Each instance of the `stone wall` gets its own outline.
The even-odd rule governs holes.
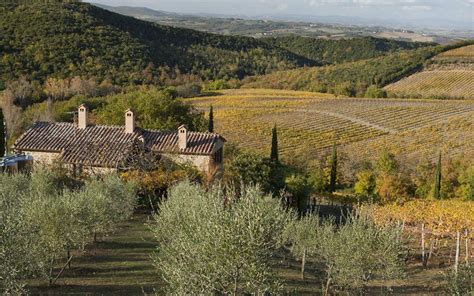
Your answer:
[[[194,155],[172,154],[163,154],[163,157],[168,159],[179,164],[184,164],[188,163],[193,165],[195,166],[200,170],[206,173],[209,172],[211,161],[211,157],[207,155]]]
[[[95,167],[84,167],[83,170],[84,173],[88,175],[105,175],[115,173],[117,172],[117,169],[113,168]]]
[[[27,151],[17,151],[33,157],[33,165],[38,166],[49,166],[59,159],[60,153],[47,152]],[[113,168],[95,167],[85,166],[80,170],[87,175],[103,175],[112,173],[117,172],[117,169]],[[74,172],[75,168],[73,165],[66,165],[65,167]]]
[[[34,165],[41,165],[45,166],[50,165],[54,163],[54,161],[58,160],[60,153],[47,152],[27,151],[19,151],[27,155],[29,155],[33,157],[33,161]]]

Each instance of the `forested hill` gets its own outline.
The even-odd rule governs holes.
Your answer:
[[[433,43],[411,42],[382,39],[371,37],[365,37],[334,40],[309,38],[294,35],[292,36],[263,39],[269,44],[273,46],[284,48],[294,53],[324,65],[331,64],[335,64],[349,62],[373,58],[390,53],[402,50],[409,50],[434,45]]]
[[[242,37],[222,36],[190,30],[163,26],[110,12],[86,3],[64,1],[19,5],[9,1],[0,5],[0,80],[4,82],[22,75],[27,75],[30,80],[42,82],[48,76],[68,77],[78,75],[89,77],[93,76],[100,80],[108,78],[117,84],[138,83],[145,79],[142,71],[152,62],[156,67],[161,65],[178,66],[181,71],[198,73],[207,78],[242,77],[246,75],[267,73],[272,71],[292,68],[306,64],[315,64],[311,61],[298,56],[284,49],[277,48],[252,38]]]
[[[153,83],[160,74],[157,68],[161,66],[178,67],[181,72],[196,74],[205,79],[217,79],[242,78],[249,75],[257,75],[304,66],[312,66],[358,60],[381,55],[397,49],[419,47],[425,45],[366,38],[335,41],[321,41],[314,39],[295,37],[285,37],[281,39],[266,40],[235,36],[223,36],[186,29],[163,26],[114,13],[86,3],[65,1],[32,2],[8,1],[0,3],[0,91],[6,82],[22,76],[40,85],[49,77],[63,78],[77,76],[93,78],[99,81],[107,79],[118,85]]]

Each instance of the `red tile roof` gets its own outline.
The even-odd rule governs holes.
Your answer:
[[[183,150],[178,149],[178,133],[173,131],[144,130],[143,130],[142,134],[145,140],[146,145],[151,148],[152,151],[163,152],[175,152],[184,154],[188,154],[211,155],[213,150],[214,144],[220,139],[224,140],[222,137],[216,134],[197,132],[187,132],[187,147]]]
[[[172,153],[206,155],[212,154],[214,147],[218,140],[226,141],[220,136],[212,133],[188,132],[187,148],[183,150],[178,149],[178,135],[177,131],[144,130],[139,128],[132,134],[126,134],[124,126],[113,126],[91,125],[83,129],[79,129],[76,124],[66,123],[37,122],[22,135],[14,144],[15,151],[36,151],[61,153],[60,160],[67,163],[106,167],[117,167],[123,163],[132,152],[138,141],[142,142],[153,151],[160,153]]]

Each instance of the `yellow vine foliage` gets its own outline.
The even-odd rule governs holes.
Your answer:
[[[214,107],[214,116],[215,130],[229,141],[244,149],[257,151],[267,154],[270,150],[272,127],[276,124],[278,128],[280,156],[291,160],[296,155],[313,155],[331,148],[335,142],[341,145],[341,149],[353,160],[362,160],[373,159],[381,150],[388,150],[398,155],[416,156],[420,154],[435,155],[441,149],[444,154],[457,155],[461,152],[472,151],[474,135],[474,100],[433,100],[338,98],[332,95],[284,90],[246,89],[222,90],[212,96],[192,98],[184,100],[203,112],[208,112],[210,104]]]
[[[470,201],[454,200],[413,200],[402,204],[392,204],[377,206],[363,206],[362,209],[370,213],[377,224],[384,225],[398,223],[404,221],[405,225],[418,226],[424,223],[426,228],[430,230],[433,235],[440,236],[454,235],[458,231],[463,231],[467,230],[470,236],[473,237],[474,223],[474,202]]]

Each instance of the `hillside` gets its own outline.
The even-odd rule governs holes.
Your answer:
[[[97,78],[98,80],[109,79],[118,84],[143,83],[156,67],[167,65],[171,67],[178,65],[181,71],[199,74],[205,78],[225,78],[268,73],[272,71],[293,68],[306,64],[311,65],[313,62],[280,48],[275,48],[255,39],[246,37],[220,36],[186,29],[174,28],[151,23],[110,12],[86,3],[64,1],[33,2],[22,6],[13,1],[0,3],[0,90],[6,81],[25,75],[31,80],[42,83],[47,76],[68,77],[78,75]],[[154,67],[146,67],[152,63]]]
[[[391,95],[399,97],[434,98],[449,99],[470,99],[474,98],[474,45],[469,45],[443,52],[430,60],[421,71],[385,87],[385,88]]]
[[[91,77],[100,82],[106,79],[117,85],[158,83],[164,66],[171,68],[178,67],[181,73],[197,74],[202,80],[241,78],[251,75],[259,75],[306,66],[324,65],[377,57],[391,52],[428,46],[426,43],[414,43],[371,38],[359,38],[336,40],[321,40],[296,36],[268,39],[257,39],[249,37],[217,35],[198,31],[161,25],[118,14],[87,3],[71,1],[50,1],[46,4],[40,1],[21,5],[14,1],[0,3],[0,31],[2,35],[0,39],[0,90],[4,88],[7,81],[23,76],[41,86],[48,76],[63,78],[76,76]]]
[[[427,47],[414,50],[402,51],[371,59],[322,67],[307,67],[300,69],[286,71],[282,71],[262,76],[252,77],[245,81],[244,88],[269,88],[323,92],[332,93],[345,96],[364,96],[368,87],[372,85],[383,86],[413,73],[422,68],[425,61],[434,56],[442,49],[439,47]]]
[[[435,44],[431,43],[411,42],[398,41],[386,39],[380,39],[369,37],[356,38],[332,40],[310,38],[293,35],[291,36],[262,39],[271,45],[284,48],[297,54],[318,62],[323,65],[330,64],[337,64],[346,62],[350,62],[378,57],[388,53],[404,50],[415,49]]]
[[[337,99],[333,95],[304,92],[273,90],[250,89],[248,90],[227,90],[216,96],[195,98],[187,101],[206,112],[211,104],[214,109],[215,129],[230,141],[243,148],[260,151],[265,154],[270,153],[271,137],[271,130],[274,124],[278,125],[279,137],[279,148],[283,158],[289,160],[300,155],[311,158],[330,148],[335,142],[341,145],[341,150],[354,162],[375,157],[385,148],[416,160],[422,155],[436,155],[439,149],[448,154],[455,155],[474,151],[474,101],[459,101],[380,99]]]

